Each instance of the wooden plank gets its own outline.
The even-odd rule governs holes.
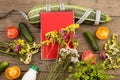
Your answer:
[[[113,5],[114,5],[120,2],[120,0],[96,0],[97,3],[107,3],[105,4],[109,3],[113,3]],[[113,7],[115,6],[110,5]]]
[[[48,0],[33,0],[35,1],[31,0],[26,0],[28,1],[20,0],[21,1],[17,0],[0,0],[0,8],[1,6],[0,10],[1,12],[0,13],[4,13],[8,11],[13,9],[17,10],[21,10],[27,12],[31,9],[29,8],[31,8],[35,5],[37,5],[41,4],[39,5],[48,3],[52,4],[55,3],[53,4],[57,3],[61,3],[62,2],[58,0],[50,0],[52,1]],[[68,3],[68,1],[67,0],[63,0],[65,1],[61,1],[64,3]],[[9,5],[8,6],[8,4],[9,4]]]
[[[28,65],[26,65],[21,62],[20,61],[19,59],[11,57],[12,56],[6,56],[8,55],[4,56],[0,55],[0,62],[5,61],[9,62],[10,66],[12,66],[16,65],[20,67],[22,71],[24,71],[28,70],[29,66],[32,64],[36,65],[37,66],[42,70],[40,71],[48,71],[51,69],[47,67],[49,66],[54,63],[52,62],[54,61],[44,61],[40,59],[40,53],[38,53],[36,54],[32,57],[32,60],[30,64]]]
[[[39,72],[37,75],[37,79],[35,80],[45,80],[49,73],[47,72]],[[0,80],[7,80],[5,76],[5,73],[2,73],[0,77]],[[22,72],[20,77],[17,79],[14,80],[21,80],[23,76],[26,72]],[[65,77],[62,77],[62,79],[61,79],[58,80],[66,80],[64,79],[63,78]],[[66,75],[67,74],[63,75],[66,76]]]
[[[0,4],[1,10],[0,8],[1,13],[3,13],[10,10],[15,9],[20,10],[24,10],[25,12],[29,10],[29,8],[33,6],[34,5],[43,3],[43,0],[40,1],[34,0],[35,1],[31,0],[26,1],[22,0],[18,1],[20,0],[9,0],[11,1],[7,0],[0,0]],[[8,6],[8,4],[9,4],[9,5]],[[23,8],[23,6],[24,6],[24,7]]]
[[[0,3],[0,8],[1,6],[0,11],[0,13],[5,13],[9,11],[14,9],[17,10],[21,10],[25,12],[29,12],[29,11],[33,6],[38,5],[49,3],[51,4],[55,3],[53,4],[58,4],[62,2],[66,4],[70,4],[80,6],[89,7],[95,9],[99,9],[104,12],[110,15],[111,16],[120,16],[120,8],[119,10],[120,6],[120,1],[118,0],[63,0],[65,1],[61,0],[63,1],[59,0],[50,0],[52,1],[48,0],[39,0],[38,2],[35,0],[36,1],[28,0],[30,1],[19,0],[21,1],[17,0],[16,1],[14,0],[9,0],[11,1],[7,0],[1,0]]]
[[[120,20],[119,17],[113,17],[112,16],[113,20],[105,24],[102,24],[98,26],[88,25],[81,25],[81,26],[77,31],[76,29],[76,34],[77,34],[79,38],[79,42],[78,51],[83,51],[90,48],[90,46],[89,46],[87,41],[83,34],[85,31],[89,31],[95,35],[95,33],[98,27],[100,26],[104,26],[108,27],[110,31],[109,36],[110,37],[106,40],[98,40],[97,38],[97,41],[100,47],[100,51],[102,49],[104,44],[107,40],[111,38],[112,34],[117,33],[115,34],[119,34],[119,37],[120,36],[119,25]],[[118,39],[119,41],[120,39],[120,37]]]
[[[48,75],[48,72],[39,72],[37,75],[37,79],[35,80],[45,80]],[[7,80],[5,76],[5,73],[2,73],[0,77],[0,80]],[[26,72],[22,72],[20,77],[17,79],[15,80],[21,80],[21,79]],[[119,80],[120,78],[120,76],[118,76],[116,75],[114,79],[109,79],[112,80]],[[67,76],[65,73],[64,76]],[[66,79],[61,79],[64,80]],[[62,78],[63,78],[63,77],[62,76]]]
[[[112,21],[105,24],[101,24],[100,26],[107,26],[110,30],[110,34],[108,39],[110,39],[110,38],[113,33],[116,33],[120,35],[119,29],[120,29],[119,25],[120,19],[120,0],[63,0],[30,0],[24,1],[26,0],[0,0],[0,16],[1,16],[9,11],[13,9],[21,10],[27,13],[28,13],[31,8],[35,5],[40,4],[44,4],[48,3],[52,4],[53,3],[58,3],[56,4],[63,2],[63,3],[75,5],[80,6],[91,7],[89,8],[99,9],[108,14],[111,16],[114,16]],[[0,34],[3,34],[0,36],[0,40],[11,40],[7,38],[5,30],[6,30],[7,26],[12,25],[14,25],[18,27],[19,22],[22,21],[26,23],[27,23],[28,26],[34,37],[36,42],[40,42],[40,29],[38,24],[36,28],[35,25],[30,25],[19,13],[15,12],[10,15],[5,19],[0,20]],[[31,64],[34,64],[38,66],[39,67],[42,74],[42,78],[41,76],[40,80],[45,80],[47,75],[50,70],[50,68],[48,69],[47,65],[52,65],[53,61],[48,61],[49,64],[47,64],[47,61],[42,61],[40,58],[40,51],[39,53],[34,55],[33,58],[32,62],[28,65],[25,65],[18,60],[18,59],[6,56],[4,56],[0,55],[0,62],[3,61],[8,61],[10,64],[10,66],[14,66],[15,65],[20,67],[22,71],[22,74],[20,78],[16,80],[20,80],[23,75],[28,69]],[[81,55],[83,51],[87,50],[85,49],[90,49],[90,47],[83,34],[83,32],[88,31],[95,33],[95,32],[98,27],[99,26],[87,25],[81,25],[81,27],[75,32],[78,34],[79,38],[79,44],[78,48],[77,48],[80,53],[79,54]],[[120,69],[116,69],[118,70],[108,70],[107,72],[108,74],[112,74],[116,76],[116,78],[111,80],[119,80],[120,78]],[[97,41],[101,48],[100,47],[100,51],[102,49],[104,44],[107,41],[105,40],[102,41],[97,39]],[[0,75],[0,80],[4,80],[6,79],[3,72],[3,74]],[[100,62],[101,60],[98,53],[97,55],[96,53],[97,57],[97,62]],[[22,35],[18,35],[20,36],[16,39],[20,38],[24,39]],[[38,79],[40,72],[39,73],[37,77],[37,80],[39,80]],[[120,40],[120,36],[119,39],[117,40]]]
[[[38,74],[37,80],[41,79],[39,80],[45,80],[46,76],[47,78],[48,73],[46,72],[40,72],[43,74],[40,74],[42,75]],[[63,77],[60,79],[57,80],[65,80],[66,77],[67,79],[67,74],[63,74]],[[115,75],[115,78],[113,79],[109,79],[112,80],[120,80],[120,76]],[[71,80],[73,80],[72,78]],[[65,76],[65,77],[64,78],[64,76]],[[62,79],[63,78],[65,79]]]
[[[40,53],[36,54],[32,57],[32,60],[30,64],[28,65],[26,65],[21,62],[20,61],[19,59],[11,57],[12,56],[6,56],[0,55],[0,62],[4,61],[8,61],[10,65],[11,66],[12,66],[16,65],[20,67],[22,71],[24,71],[28,70],[29,66],[32,64],[37,65],[40,69],[40,71],[50,71],[50,69],[53,65],[51,64],[54,64],[53,60],[48,61],[44,61],[40,59]],[[101,62],[102,61],[99,56],[99,54],[96,54],[97,58],[97,62]],[[83,53],[79,53],[80,55]],[[49,65],[49,69],[48,67]]]
[[[79,6],[88,7],[94,8],[96,3],[96,0],[70,0],[70,4]],[[88,4],[89,4],[89,5],[88,6]]]
[[[113,20],[105,24],[102,24],[98,26],[90,25],[80,25],[80,28],[76,30],[76,34],[77,34],[79,38],[79,42],[78,51],[82,52],[87,49],[91,47],[89,46],[87,41],[83,34],[85,31],[89,31],[93,33],[94,35],[95,33],[95,32],[99,26],[105,26],[109,28],[110,32],[109,38],[107,39],[110,39],[112,34],[115,33],[120,35],[119,28],[119,24],[120,20],[119,17],[113,17],[112,16]],[[5,32],[8,25],[12,24],[18,27],[18,25],[21,20],[18,18],[16,17],[15,19],[12,15],[11,18],[12,16],[12,20],[8,18],[7,17],[7,22],[6,19],[0,22],[0,26],[4,26],[2,27],[0,27],[0,32],[1,30],[0,34],[2,34],[0,37],[1,40],[9,40],[6,35],[6,32]],[[38,27],[33,26],[35,25],[31,26],[29,23],[28,26],[31,33],[32,31],[32,35],[33,35],[36,42],[40,42],[41,39],[40,34],[40,28]],[[102,50],[104,43],[108,40],[103,40],[103,41],[97,39],[97,41],[98,43]],[[16,39],[20,38],[24,39],[22,35],[18,35],[20,36]],[[24,21],[25,22],[27,23],[28,22]],[[5,24],[2,24],[3,23]]]
[[[3,41],[13,41],[13,39],[9,39],[7,36],[6,32],[0,32],[0,34],[3,34],[0,36],[0,40]],[[40,43],[40,33],[32,33],[33,37],[35,42]],[[19,36],[15,39],[24,39],[26,42],[26,39],[22,36],[24,35],[17,35]]]
[[[110,15],[111,16],[120,16],[119,12],[120,14],[120,8],[119,10],[120,6],[120,0],[71,0],[70,4],[77,5],[78,6],[82,6],[95,9],[98,9],[105,13]],[[88,4],[89,4],[89,5],[88,6]]]
[[[40,30],[39,24],[37,25],[32,25],[27,21],[25,19],[22,15],[17,15],[11,14],[4,19],[0,20],[0,24],[1,28],[0,26],[0,31],[3,31],[1,32],[6,31],[7,27],[10,26],[17,26],[15,27],[19,28],[19,23],[22,22],[26,23],[31,32],[36,32],[37,33],[38,32],[39,34]],[[19,13],[18,12],[18,14],[19,14]]]
[[[7,80],[6,76],[5,78],[5,73],[2,73],[0,76],[0,80]],[[25,72],[22,72],[20,78],[16,79],[17,80],[21,80],[21,79]]]

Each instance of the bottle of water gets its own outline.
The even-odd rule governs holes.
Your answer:
[[[29,69],[24,75],[22,79],[23,80],[36,80],[37,74],[39,70],[39,68],[37,66],[33,65],[31,65]]]

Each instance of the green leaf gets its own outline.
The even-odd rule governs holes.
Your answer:
[[[74,78],[76,80],[99,80],[97,79],[102,80],[107,80],[113,77],[109,77],[112,76],[105,73],[104,64],[102,63],[97,63],[93,65],[87,63],[83,61],[78,62],[80,63],[76,63],[78,64],[73,66],[76,67],[72,69],[75,71],[71,77],[72,78]],[[69,75],[71,75],[70,73]]]
[[[85,80],[89,80],[89,76],[87,76],[86,75]]]

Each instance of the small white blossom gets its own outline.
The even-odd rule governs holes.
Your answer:
[[[74,53],[76,57],[80,57],[79,56],[77,49],[75,49],[77,48],[73,49],[73,53]]]
[[[75,63],[79,62],[79,61],[78,57],[71,57],[71,62]]]
[[[65,48],[61,48],[59,54],[62,56],[64,56],[64,54],[66,51],[66,49]]]
[[[62,48],[60,49],[60,53],[58,53],[62,56],[61,57],[69,55],[71,55],[70,58],[71,56],[71,61],[74,62],[80,61],[78,59],[79,55],[77,49],[76,48],[72,48],[66,47],[68,48]],[[74,59],[74,57],[75,57],[75,58]]]
[[[61,59],[61,58],[59,58],[58,60],[60,63]]]

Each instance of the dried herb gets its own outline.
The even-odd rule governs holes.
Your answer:
[[[106,42],[104,47],[105,51],[105,54],[107,57],[104,62],[104,66],[107,70],[108,69],[114,68],[112,69],[120,68],[120,42],[117,40],[118,36],[117,34],[113,34],[112,39],[107,41],[107,44]]]
[[[23,40],[21,39],[17,39],[19,40],[15,40],[10,42],[4,41],[6,42],[2,41],[0,43],[0,52],[5,55],[9,55],[13,57],[19,58],[21,62],[23,62],[25,64],[29,64],[31,61],[33,53],[34,54],[38,53],[40,49],[41,45],[41,43],[38,44],[34,42],[32,43],[27,43]]]

